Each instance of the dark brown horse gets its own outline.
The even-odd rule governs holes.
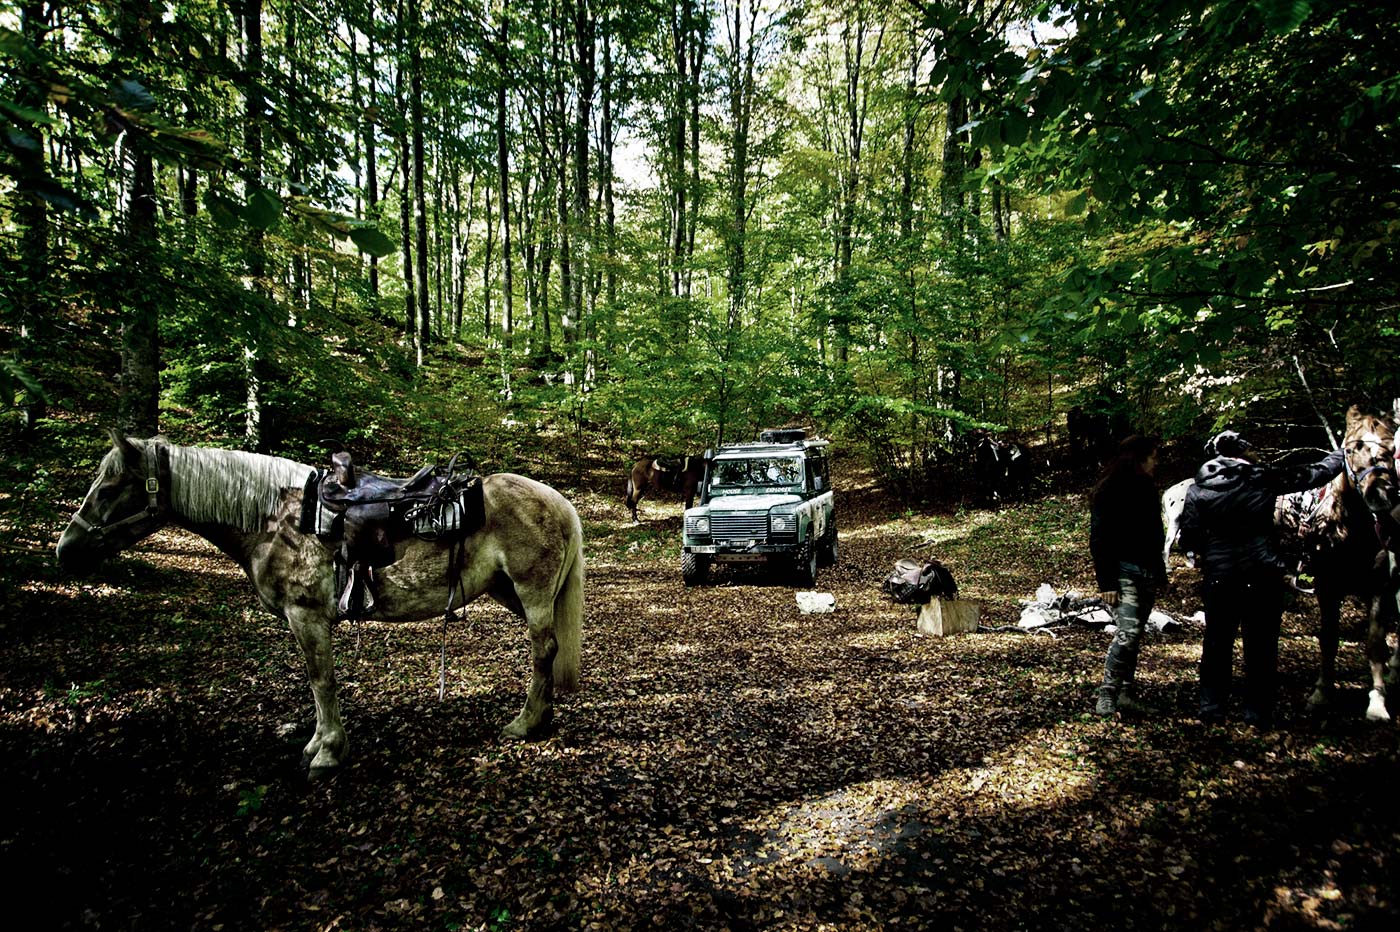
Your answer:
[[[638,522],[638,505],[646,493],[664,491],[678,494],[685,499],[687,509],[693,506],[697,488],[703,479],[705,462],[703,457],[687,455],[672,457],[647,457],[635,462],[627,482],[625,502],[634,523]]]
[[[1320,616],[1320,670],[1309,707],[1321,708],[1330,701],[1335,673],[1341,603],[1347,595],[1358,596],[1369,608],[1367,651],[1372,681],[1366,718],[1375,721],[1387,721],[1386,683],[1395,683],[1400,667],[1400,647],[1391,655],[1386,642],[1386,627],[1397,613],[1397,550],[1400,546],[1400,531],[1390,513],[1400,502],[1400,483],[1396,471],[1395,424],[1390,418],[1367,415],[1354,405],[1347,413],[1347,427],[1343,444],[1346,454],[1346,471],[1322,489],[1281,497],[1278,514],[1297,516],[1288,522],[1302,541],[1304,565],[1314,577]]]

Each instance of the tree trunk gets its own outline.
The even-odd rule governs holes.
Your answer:
[[[485,345],[490,346],[492,337],[493,323],[491,286],[492,282],[492,268],[496,229],[493,219],[493,189],[488,186],[484,189],[486,220],[486,238],[482,272],[483,324],[483,338]]]
[[[499,197],[500,235],[503,272],[502,290],[503,308],[502,314],[503,344],[508,351],[512,345],[514,325],[513,290],[513,264],[510,215],[509,139],[508,134],[507,87],[509,57],[509,3],[503,0],[497,31],[497,45],[500,68],[496,90],[496,124]]]
[[[730,58],[727,77],[729,86],[731,161],[728,181],[729,193],[728,268],[727,280],[729,293],[728,322],[731,332],[742,326],[747,298],[747,255],[746,251],[750,128],[754,103],[754,69],[757,50],[755,32],[758,11],[751,2],[748,8],[748,40],[745,39],[745,6],[742,0],[733,0],[732,16],[729,20]]]
[[[374,0],[370,0],[367,7],[368,20],[366,31],[366,72],[368,80],[368,108],[364,115],[365,202],[365,219],[378,222],[379,217],[378,203],[379,199],[376,138],[378,117],[377,90],[378,63],[374,38],[376,26],[375,18],[376,6]],[[379,295],[379,257],[371,254],[369,258],[368,286],[371,297],[377,299]]]
[[[591,215],[589,199],[590,183],[590,129],[592,104],[596,81],[595,46],[596,23],[591,6],[591,0],[574,0],[574,15],[576,102],[573,138],[574,170],[573,210],[575,235],[573,252],[575,265],[573,277],[572,314],[575,328],[584,320],[585,298],[591,263]]]
[[[573,342],[574,334],[570,318],[573,289],[573,277],[572,234],[568,177],[568,163],[565,126],[567,113],[564,79],[564,39],[561,26],[554,26],[552,34],[554,45],[555,140],[557,192],[557,213],[556,226],[559,241],[560,298],[561,331],[566,348]],[[556,25],[562,22],[561,17],[556,19]]]
[[[264,116],[264,105],[261,87],[263,74],[262,0],[245,0],[243,9],[245,40],[244,72],[247,83],[244,134],[245,164],[248,186],[257,187],[261,185],[263,170],[263,144],[261,129]],[[262,364],[261,360],[262,320],[260,308],[252,307],[247,314],[244,346],[245,392],[245,447],[259,452],[264,444],[262,397]],[[251,229],[247,237],[246,264],[255,294],[266,295],[266,260],[264,236],[261,230]]]
[[[425,192],[425,170],[422,39],[423,26],[420,0],[411,0],[411,20],[412,40],[410,44],[412,141],[413,149],[413,199],[416,222],[416,291],[419,305],[417,340],[418,348],[418,362],[420,366],[431,335],[430,329],[431,313],[429,300],[428,263],[428,223]]]
[[[605,298],[611,314],[617,303],[617,236],[616,232],[614,134],[613,96],[615,92],[611,36],[613,24],[611,18],[603,32],[603,61],[601,151],[601,184],[605,214],[606,282]]]
[[[402,172],[399,182],[399,213],[401,244],[401,274],[405,287],[404,334],[417,345],[417,307],[415,299],[413,264],[410,136],[408,122],[401,117],[406,111],[405,87],[406,49],[409,39],[407,35],[404,0],[398,0],[396,27],[396,40],[395,111],[400,117],[398,138],[399,162]],[[421,346],[418,353],[421,365]]]
[[[18,299],[18,338],[12,346],[15,361],[22,365],[45,340],[45,316],[42,310],[49,280],[49,219],[46,204],[41,196],[21,183],[14,192],[13,216],[19,229],[19,278],[10,283]],[[44,162],[44,132],[42,124],[34,124],[17,117],[14,122],[35,142],[33,149],[17,146],[12,150],[20,163],[22,173],[32,178],[42,178],[46,173]],[[25,0],[20,9],[22,35],[36,48],[44,48],[46,26],[43,3],[38,0]],[[30,80],[19,81],[15,90],[15,101],[22,107],[41,114],[47,112],[47,102],[38,82],[39,74],[25,74]],[[2,400],[8,404],[21,403],[26,430],[31,430],[45,412],[42,400],[25,392],[23,400],[8,398]]]

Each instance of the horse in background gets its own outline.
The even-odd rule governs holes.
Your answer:
[[[630,512],[633,523],[638,523],[638,504],[648,492],[668,492],[677,494],[685,499],[685,508],[693,507],[696,492],[704,476],[705,460],[700,456],[685,455],[670,457],[645,457],[634,464],[626,484],[625,503]]]
[[[1165,539],[1163,555],[1163,564],[1170,573],[1170,553],[1177,543],[1180,532],[1180,522],[1188,491],[1195,482],[1194,478],[1187,478],[1169,487],[1162,495],[1162,512],[1165,531]],[[1194,566],[1194,560],[1187,554],[1188,565]]]
[[[349,743],[341,721],[332,650],[332,631],[337,619],[335,545],[304,526],[304,501],[320,475],[313,467],[281,458],[213,448],[175,446],[158,439],[136,440],[112,433],[113,448],[105,455],[88,493],[57,544],[57,558],[64,569],[81,573],[173,522],[206,539],[237,561],[251,581],[263,607],[287,622],[304,655],[315,707],[316,729],[303,755],[313,777],[329,772],[342,762]],[[535,733],[551,719],[554,690],[573,690],[578,680],[584,592],[582,525],[574,508],[558,491],[526,477],[505,473],[486,476],[481,484],[485,523],[462,539],[413,537],[393,543],[393,562],[376,569],[377,600],[365,617],[388,622],[424,620],[487,594],[527,622],[533,672],[523,709],[503,730],[503,736],[522,737]]]
[[[1031,461],[1027,449],[1017,441],[995,436],[984,429],[973,432],[973,449],[976,474],[975,480],[980,499],[988,503],[1001,502],[1013,496],[1023,498],[1029,487]]]
[[[1284,516],[1285,528],[1301,545],[1302,566],[1313,577],[1319,608],[1320,670],[1308,707],[1324,708],[1331,699],[1339,637],[1340,607],[1345,596],[1356,596],[1369,605],[1366,649],[1372,680],[1366,717],[1373,721],[1388,721],[1391,717],[1386,707],[1386,686],[1400,680],[1400,645],[1392,654],[1387,645],[1387,624],[1398,616],[1400,592],[1400,527],[1391,514],[1400,503],[1400,479],[1396,472],[1395,423],[1391,418],[1364,414],[1354,405],[1348,411],[1343,447],[1347,458],[1345,471],[1324,488],[1281,497],[1276,516]]]

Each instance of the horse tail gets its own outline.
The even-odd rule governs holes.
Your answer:
[[[554,685],[561,693],[577,689],[579,679],[581,644],[581,632],[584,610],[584,563],[581,526],[575,513],[567,541],[565,558],[567,562],[562,583],[555,596],[553,634],[557,648],[553,666]]]

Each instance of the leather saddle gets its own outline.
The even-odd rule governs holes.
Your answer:
[[[375,609],[375,569],[395,562],[395,545],[411,538],[461,540],[484,524],[481,481],[472,469],[457,473],[455,455],[444,468],[432,463],[403,481],[357,469],[348,451],[333,453],[331,471],[320,480],[318,499],[323,509],[337,516],[335,526],[342,545],[337,554],[338,610],[341,616],[358,617]],[[449,558],[449,583],[457,570]]]

